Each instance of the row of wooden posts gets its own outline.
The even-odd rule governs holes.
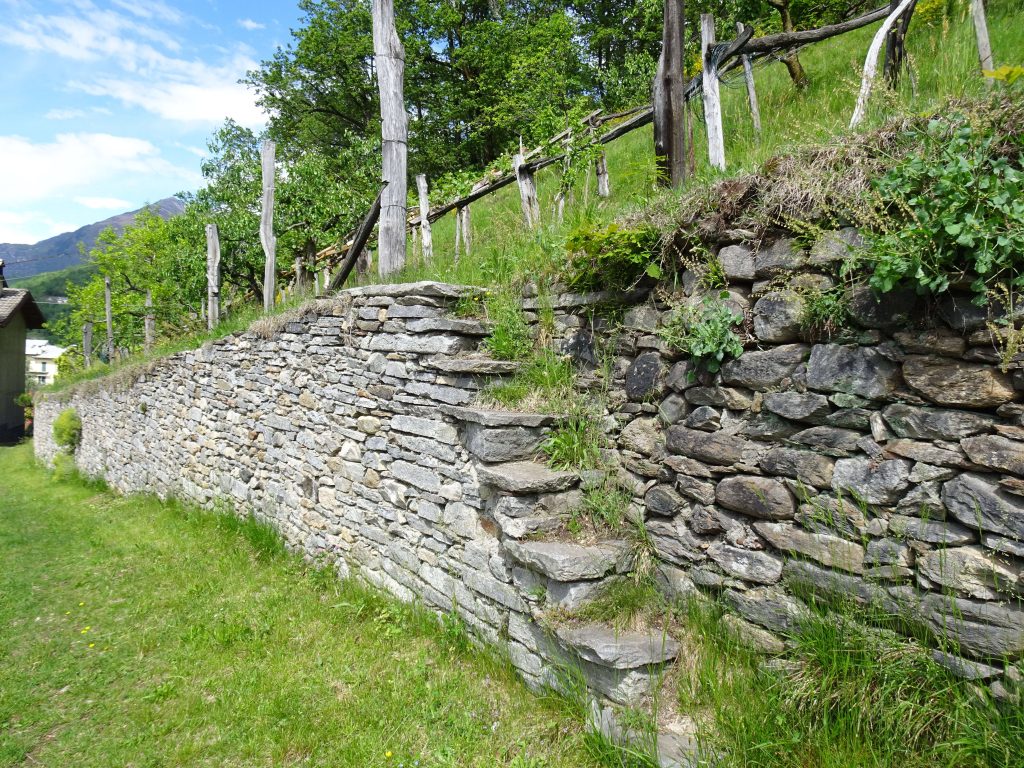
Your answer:
[[[656,149],[671,156],[676,143],[685,146],[685,121],[678,124],[657,115],[661,111],[683,114],[686,101],[701,92],[710,165],[724,172],[726,161],[719,82],[726,60],[736,58],[727,68],[742,67],[754,133],[759,137],[762,129],[751,58],[760,55],[823,40],[884,18],[869,47],[856,106],[849,127],[854,128],[864,117],[881,47],[900,18],[913,11],[916,0],[891,0],[890,6],[842,23],[822,28],[751,39],[751,28],[736,22],[737,38],[724,48],[716,47],[714,15],[700,15],[702,73],[684,85],[672,62],[682,57],[677,45],[683,34],[666,23],[664,50],[655,84],[655,104],[609,115],[595,111],[581,120],[582,128],[595,144],[605,144],[654,120]],[[471,253],[470,204],[512,182],[517,182],[524,221],[528,229],[539,228],[541,214],[534,174],[542,168],[558,162],[569,163],[568,154],[538,159],[542,146],[527,152],[521,146],[512,163],[512,174],[477,182],[468,195],[431,210],[426,175],[417,175],[418,216],[406,219],[413,236],[413,251],[428,263],[433,257],[432,223],[450,211],[455,211],[454,262]],[[270,312],[276,299],[276,238],[273,231],[275,183],[275,142],[267,140],[261,147],[262,193],[260,239],[265,255],[263,310]],[[313,288],[315,295],[339,288],[361,255],[365,260],[365,246],[381,208],[382,190],[355,237],[340,250],[350,250],[338,274],[331,278],[331,268],[325,265],[322,274],[299,258],[295,263],[295,289]],[[220,247],[217,226],[211,223],[205,226],[207,249],[207,299],[205,309],[207,327],[212,330],[220,320]],[[982,0],[971,0],[971,12],[982,71],[991,71],[994,66]],[[105,350],[109,361],[117,357],[113,330],[110,277],[104,277],[106,339]],[[600,149],[594,161],[598,197],[609,197],[612,191],[605,153]],[[152,348],[155,330],[151,290],[146,292],[144,321],[144,349]],[[82,345],[86,368],[92,364],[93,322],[84,323]],[[687,158],[671,158],[664,170],[673,184],[677,174],[686,175]],[[573,140],[573,127],[552,138],[545,147]],[[600,124],[625,118],[624,122],[599,137],[595,133]],[[556,200],[556,214],[561,221],[565,200],[561,192]],[[309,266],[312,270],[312,286],[303,285]]]

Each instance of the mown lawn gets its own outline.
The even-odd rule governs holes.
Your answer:
[[[75,478],[56,478],[34,463],[30,444],[0,451],[0,765],[91,766],[514,766],[524,768],[592,765],[589,740],[566,705],[532,696],[503,663],[468,647],[456,623],[440,625],[425,613],[308,567],[283,551],[275,538],[257,526],[144,497],[121,497]]]

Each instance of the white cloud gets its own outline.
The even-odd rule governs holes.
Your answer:
[[[20,136],[0,136],[0,167],[4,167],[7,183],[0,185],[0,205],[13,207],[76,193],[87,193],[106,181],[127,179],[134,175],[151,177],[158,174],[166,178],[169,186],[176,184],[198,186],[202,180],[197,172],[177,167],[162,157],[158,149],[147,140],[101,133],[59,133],[51,143],[37,143]]]
[[[75,61],[113,64],[120,72],[84,69],[85,74],[69,86],[90,95],[113,98],[126,105],[140,107],[165,119],[216,125],[228,116],[249,127],[257,127],[265,123],[265,115],[255,105],[253,95],[237,81],[258,64],[239,46],[215,63],[173,55],[181,50],[180,43],[162,29],[146,22],[180,21],[180,13],[160,4],[135,7],[129,0],[114,3],[139,17],[141,21],[111,10],[100,10],[88,0],[82,0],[62,14],[47,15],[35,14],[0,23],[0,41],[30,51],[46,53]]]
[[[183,19],[183,15],[176,9],[172,8],[157,0],[148,0],[143,4],[136,1],[129,2],[125,0],[112,0],[112,4],[137,16],[148,20],[153,19],[173,23],[180,23]]]
[[[93,197],[86,196],[82,197],[75,197],[74,201],[79,204],[90,209],[127,211],[135,206],[129,201],[112,197]]]
[[[82,118],[86,117],[88,113],[84,110],[78,109],[55,109],[50,110],[45,114],[45,118],[49,120],[69,120]]]
[[[239,19],[237,22],[241,27],[249,31],[265,29],[266,25],[255,21],[251,19],[246,18],[244,19]]]

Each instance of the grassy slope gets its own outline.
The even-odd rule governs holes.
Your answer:
[[[579,728],[551,703],[531,696],[506,666],[465,648],[456,632],[444,633],[426,614],[311,569],[284,553],[267,530],[143,497],[122,498],[75,480],[56,480],[33,464],[30,444],[0,451],[5,474],[0,529],[0,765],[103,766],[213,765],[408,766],[589,766]]]
[[[643,206],[656,195],[651,130],[648,126],[607,146],[613,196],[607,201],[597,201],[593,178],[589,194],[580,187],[574,205],[568,205],[564,226],[553,222],[553,202],[559,175],[555,167],[541,171],[537,177],[544,226],[539,233],[525,233],[516,186],[509,186],[471,206],[473,257],[454,265],[454,214],[446,216],[433,227],[435,259],[430,265],[412,263],[394,280],[439,279],[478,285],[506,284],[544,272],[554,272],[561,261],[564,236],[575,223],[588,219],[606,221]],[[855,103],[866,52],[877,25],[872,26],[804,49],[799,55],[812,81],[805,93],[795,92],[784,66],[776,62],[756,69],[755,74],[764,132],[759,142],[753,131],[742,78],[734,71],[722,89],[728,175],[754,170],[771,157],[792,147],[841,140]],[[907,40],[916,79],[916,97],[906,77],[898,93],[888,92],[877,83],[865,128],[872,127],[896,111],[924,112],[949,99],[987,92],[978,69],[973,27],[964,9],[964,15],[950,19],[948,26],[915,24]],[[1024,64],[1024,11],[1017,2],[990,3],[989,24],[995,63]],[[694,183],[711,181],[721,175],[708,167],[703,126],[697,113],[695,136],[697,167]]]

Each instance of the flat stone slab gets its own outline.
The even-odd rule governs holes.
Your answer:
[[[480,465],[477,470],[480,481],[506,493],[517,495],[540,493],[551,493],[566,490],[578,483],[578,474],[574,472],[558,471],[552,470],[541,464],[529,461],[521,461],[498,464]]]
[[[465,296],[486,294],[485,290],[477,287],[443,283],[433,281],[421,281],[411,283],[370,285],[356,288],[347,289],[340,293],[354,296],[375,297],[380,296],[397,297],[416,296],[446,298],[459,298]]]
[[[490,332],[489,326],[479,320],[459,318],[421,318],[412,320],[406,323],[407,330],[413,333],[452,333],[475,336],[487,336]]]
[[[450,357],[436,356],[419,361],[422,366],[449,373],[455,373],[481,375],[499,375],[515,373],[520,367],[520,363],[513,361],[502,361],[480,356]]]
[[[635,669],[668,662],[675,658],[679,651],[679,644],[665,633],[620,631],[606,625],[593,623],[580,626],[561,627],[556,630],[556,634],[561,641],[570,647],[585,660],[600,666],[618,669]]]
[[[506,550],[514,559],[540,573],[558,582],[567,582],[600,578],[614,569],[625,552],[626,544],[619,542],[590,546],[559,542],[530,541],[522,542],[506,541],[504,545]]]
[[[509,411],[446,405],[439,407],[443,413],[461,421],[474,423],[487,427],[508,427],[517,426],[531,428],[548,426],[566,417],[560,415]]]

